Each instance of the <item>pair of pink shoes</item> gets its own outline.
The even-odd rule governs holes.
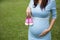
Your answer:
[[[33,21],[31,17],[26,17],[25,24],[26,25],[33,25]]]

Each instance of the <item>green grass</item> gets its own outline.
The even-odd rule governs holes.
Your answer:
[[[26,8],[29,2],[29,0],[0,0],[0,40],[27,40],[28,38],[27,39],[28,35],[27,36],[28,33],[28,27],[24,25],[25,18],[25,14]],[[59,28],[60,24],[60,18],[59,18],[60,16],[59,12],[60,14],[60,4],[59,0],[56,0],[57,6],[57,19],[55,23],[54,28],[52,30],[52,40],[60,40],[60,33],[59,29],[60,31],[60,26]]]

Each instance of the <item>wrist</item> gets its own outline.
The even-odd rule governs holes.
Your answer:
[[[51,29],[52,28],[48,28],[49,32]]]

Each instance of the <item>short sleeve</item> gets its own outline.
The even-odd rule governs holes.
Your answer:
[[[33,4],[33,0],[30,0],[30,2],[28,6],[29,7],[31,8]]]
[[[54,0],[52,0],[51,9],[52,15],[52,19],[56,19],[57,15],[56,8],[56,1]]]

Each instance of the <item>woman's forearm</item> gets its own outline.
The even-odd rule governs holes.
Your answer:
[[[30,7],[27,7],[26,12],[27,17],[28,16],[32,16],[31,15]]]
[[[52,19],[50,25],[48,29],[51,30],[54,24],[56,19]]]

